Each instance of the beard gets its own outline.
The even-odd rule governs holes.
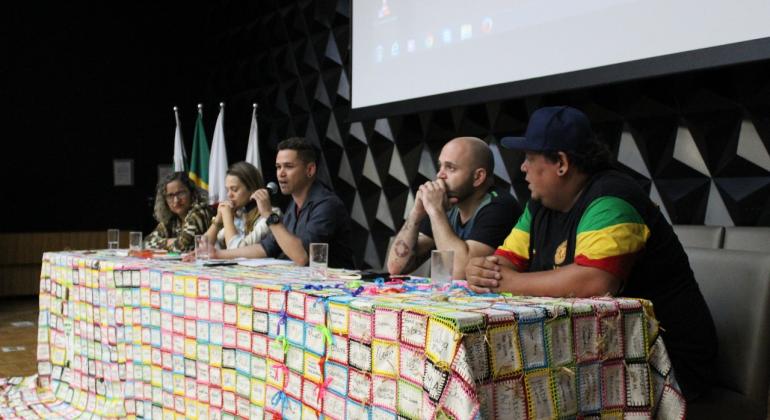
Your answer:
[[[471,178],[465,182],[453,188],[447,188],[447,198],[450,199],[455,198],[459,203],[469,198],[474,192],[473,182]]]

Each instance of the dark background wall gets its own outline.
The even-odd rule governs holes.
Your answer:
[[[6,190],[2,230],[8,232],[105,229],[110,226],[128,229],[148,228],[151,218],[146,196],[152,195],[159,163],[169,164],[173,150],[173,104],[184,108],[185,127],[191,138],[195,101],[200,100],[214,108],[216,100],[205,97],[204,60],[200,50],[209,13],[180,1],[162,2],[141,1],[116,4],[92,1],[52,2],[13,2],[4,13],[7,49],[1,64],[3,89],[1,117],[5,152],[1,163]],[[112,172],[113,159],[134,159],[134,187],[114,187]]]
[[[350,0],[232,1],[201,2],[138,2],[116,6],[88,2],[14,5],[9,17],[10,59],[0,65],[5,89],[2,114],[6,151],[3,156],[7,216],[1,230],[8,232],[118,228],[151,230],[151,199],[159,164],[170,164],[173,148],[173,104],[181,107],[185,144],[190,152],[196,102],[203,102],[207,135],[211,138],[219,100],[226,102],[225,131],[229,162],[244,159],[252,102],[259,103],[260,142],[263,167],[270,168],[278,140],[295,135],[306,136],[322,150],[327,179],[348,206],[353,218],[358,262],[374,267],[382,264],[388,239],[400,226],[413,190],[432,175],[434,160],[444,142],[457,135],[476,135],[492,144],[505,169],[498,167],[498,184],[512,189],[522,203],[529,195],[519,169],[520,155],[495,148],[500,136],[522,133],[530,111],[546,104],[569,104],[583,109],[590,117],[599,136],[610,145],[622,164],[663,207],[672,222],[686,224],[770,225],[770,62],[762,62],[543,95],[404,114],[376,120],[350,121]],[[135,159],[135,186],[112,187],[112,159]],[[9,152],[11,143],[20,151]]]

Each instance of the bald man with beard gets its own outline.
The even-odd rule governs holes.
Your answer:
[[[508,192],[497,189],[494,185],[494,161],[491,150],[483,140],[473,137],[459,137],[450,141],[443,147],[439,157],[439,170],[435,179],[420,186],[415,196],[415,204],[394,241],[388,256],[387,268],[391,274],[410,273],[427,259],[433,249],[454,251],[453,279],[465,279],[465,265],[472,257],[488,255],[493,252],[510,231],[521,212],[520,206]]]

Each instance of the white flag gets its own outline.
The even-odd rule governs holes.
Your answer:
[[[226,152],[223,125],[224,115],[224,103],[220,103],[220,112],[217,119],[213,136],[211,152],[209,162],[209,173],[208,182],[209,202],[212,204],[226,200],[227,194],[225,183],[226,172],[228,168],[227,156]]]
[[[258,129],[256,113],[257,109],[257,105],[256,102],[253,106],[253,110],[250,130],[245,161],[253,165],[262,173],[258,142]]]
[[[178,109],[175,105],[174,110],[176,125],[174,143],[174,155],[173,153],[174,171],[177,172],[185,172],[187,169],[185,164],[186,160],[186,154],[183,143],[181,129],[180,121],[178,111]]]

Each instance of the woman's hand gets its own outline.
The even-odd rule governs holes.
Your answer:
[[[229,201],[224,201],[219,203],[217,211],[216,222],[218,225],[223,224],[224,220],[228,220],[232,221],[234,217],[233,214],[233,204]]]

